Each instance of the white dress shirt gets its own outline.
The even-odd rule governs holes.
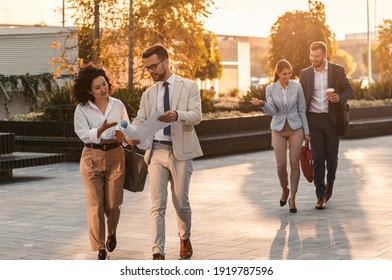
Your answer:
[[[285,86],[287,87],[283,87],[280,83],[279,81],[279,83],[281,87],[282,96],[283,98],[285,107],[287,107],[287,88],[289,87]]]
[[[106,130],[98,137],[97,133],[99,128],[105,120],[105,119],[109,122],[118,122],[122,120],[129,122],[129,118],[125,107],[121,100],[108,96],[109,101],[106,109],[105,114],[102,114],[98,108],[93,102],[89,101],[85,104],[78,104],[75,111],[74,120],[74,126],[75,132],[81,140],[85,143],[99,143],[104,140],[116,139],[115,132],[118,128],[116,125]]]
[[[165,88],[163,85],[164,81],[159,81],[158,84],[158,93],[157,102],[156,106],[158,111],[164,112],[164,98]],[[166,83],[167,81],[169,84],[169,95],[170,107],[172,103],[172,94],[174,86],[175,80],[175,75],[174,73],[167,79]],[[154,134],[154,138],[155,140],[164,141],[171,141],[171,136],[169,135],[164,135],[163,130],[163,129]]]
[[[314,92],[311,98],[309,111],[311,112],[318,113],[328,113],[328,99],[327,95],[328,81],[328,61],[326,61],[325,68],[320,72],[319,72],[314,69]]]

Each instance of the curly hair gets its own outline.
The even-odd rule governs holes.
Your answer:
[[[92,64],[87,65],[82,67],[79,71],[75,76],[73,88],[73,96],[77,103],[86,104],[89,100],[94,102],[94,95],[90,94],[91,90],[91,85],[94,79],[102,75],[108,84],[109,93],[110,95],[114,92],[114,87],[109,77],[109,73],[102,67],[98,67]]]

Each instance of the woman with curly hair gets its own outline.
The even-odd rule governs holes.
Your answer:
[[[112,252],[117,245],[116,230],[120,215],[120,207],[123,201],[123,191],[125,162],[124,151],[121,146],[120,133],[116,132],[117,123],[122,120],[130,121],[124,104],[118,99],[111,97],[113,86],[105,69],[90,64],[81,68],[74,80],[73,95],[78,104],[75,110],[74,121],[75,132],[84,143],[84,147],[80,161],[80,169],[85,187],[86,195],[88,226],[89,237],[92,250],[98,252],[98,260],[105,260],[107,256],[107,251]],[[106,230],[109,235],[105,244],[105,236]]]

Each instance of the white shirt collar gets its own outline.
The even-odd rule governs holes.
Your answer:
[[[328,71],[328,66],[329,62],[326,60],[324,61],[326,62],[323,70],[324,71]],[[316,72],[317,72],[315,67],[313,68],[315,73]]]
[[[163,83],[166,82],[170,83],[169,84],[169,85],[173,85],[174,84],[176,75],[173,73],[172,74],[166,81],[159,81],[159,86],[162,87],[163,87]]]

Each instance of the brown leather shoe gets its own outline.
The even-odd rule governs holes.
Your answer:
[[[153,260],[165,260],[165,256],[159,253],[155,253],[157,254],[153,254]]]
[[[184,259],[187,259],[191,257],[193,253],[193,251],[190,239],[180,239],[180,257]]]
[[[326,188],[326,201],[327,201],[331,198],[333,189],[333,185],[328,185],[327,183]]]
[[[319,197],[317,201],[317,203],[315,207],[315,208],[320,210],[325,209],[326,205],[326,198],[325,196],[323,197]]]

